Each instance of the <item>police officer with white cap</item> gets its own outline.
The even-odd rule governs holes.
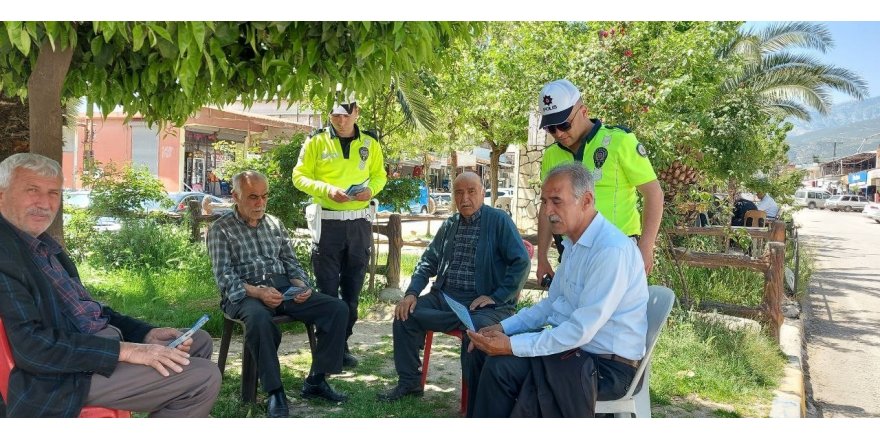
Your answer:
[[[545,149],[542,160],[541,175],[542,180],[558,165],[578,161],[594,176],[596,205],[598,211],[625,234],[636,240],[644,261],[646,271],[649,275],[653,264],[653,252],[662,216],[663,202],[663,193],[643,145],[626,127],[605,125],[598,119],[590,119],[588,111],[582,100],[580,91],[569,80],[561,79],[545,84],[538,98],[542,116],[539,126],[553,136],[556,142]],[[537,278],[540,283],[544,275],[554,275],[547,256],[552,234],[542,206],[539,213]],[[644,211],[641,216],[637,208],[638,200],[637,194],[642,194]],[[557,237],[557,247],[561,248],[561,237]]]
[[[359,297],[369,262],[372,236],[370,222],[375,214],[369,201],[383,189],[387,180],[381,146],[376,135],[357,126],[360,109],[353,95],[343,96],[340,85],[337,89],[337,99],[330,114],[330,125],[314,133],[303,145],[298,162],[293,171],[293,182],[296,188],[312,196],[313,204],[307,210],[307,220],[311,219],[310,226],[313,236],[312,263],[319,292],[341,298],[349,307],[347,337],[351,336],[357,316]],[[354,367],[358,363],[346,342],[343,366]]]

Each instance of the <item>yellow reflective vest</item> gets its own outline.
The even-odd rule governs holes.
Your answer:
[[[557,143],[546,148],[542,157],[541,176],[542,182],[553,168],[559,165],[580,160],[584,167],[593,174],[595,186],[596,209],[609,221],[627,235],[641,235],[641,216],[637,209],[637,186],[656,180],[656,175],[648,158],[646,149],[637,139],[635,135],[620,127],[602,125],[601,121],[593,120],[595,128],[586,136],[586,143],[575,153]]]
[[[359,129],[355,124],[355,136],[350,145],[348,158],[344,157],[340,141],[333,128],[329,125],[306,140],[301,150],[297,165],[293,169],[292,177],[294,186],[312,197],[314,202],[329,210],[358,210],[368,206],[369,201],[351,201],[340,203],[328,198],[329,190],[335,187],[345,191],[352,186],[367,183],[374,197],[384,188],[387,179],[381,145],[374,135]]]

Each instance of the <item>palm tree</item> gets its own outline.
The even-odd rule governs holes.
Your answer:
[[[750,29],[742,30],[724,47],[717,54],[722,61],[737,57],[742,63],[742,70],[722,84],[722,93],[731,93],[744,90],[754,93],[766,110],[782,117],[791,116],[809,121],[808,107],[822,114],[826,114],[832,104],[830,89],[845,93],[859,100],[866,98],[868,93],[867,83],[857,74],[847,69],[825,64],[813,56],[790,52],[794,49],[812,49],[824,53],[834,45],[830,32],[824,24],[803,22],[773,23],[762,30]]]
[[[369,100],[371,104],[368,115],[364,115],[370,122],[370,126],[377,130],[381,141],[386,137],[399,130],[425,130],[432,133],[436,127],[437,119],[430,107],[430,100],[422,91],[426,87],[417,74],[401,74],[395,73],[388,88],[371,96]]]

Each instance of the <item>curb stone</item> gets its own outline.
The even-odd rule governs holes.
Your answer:
[[[803,331],[802,321],[786,318],[780,330],[780,346],[783,353],[787,356],[788,360],[784,370],[784,374],[779,387],[775,392],[769,417],[774,418],[803,418],[806,414],[806,408],[804,378],[802,361]]]

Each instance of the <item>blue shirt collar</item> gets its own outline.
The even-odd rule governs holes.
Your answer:
[[[603,215],[597,211],[596,215],[586,229],[581,235],[576,244],[589,248],[592,247],[607,222]],[[565,237],[565,247],[569,247],[572,242],[569,237]]]

